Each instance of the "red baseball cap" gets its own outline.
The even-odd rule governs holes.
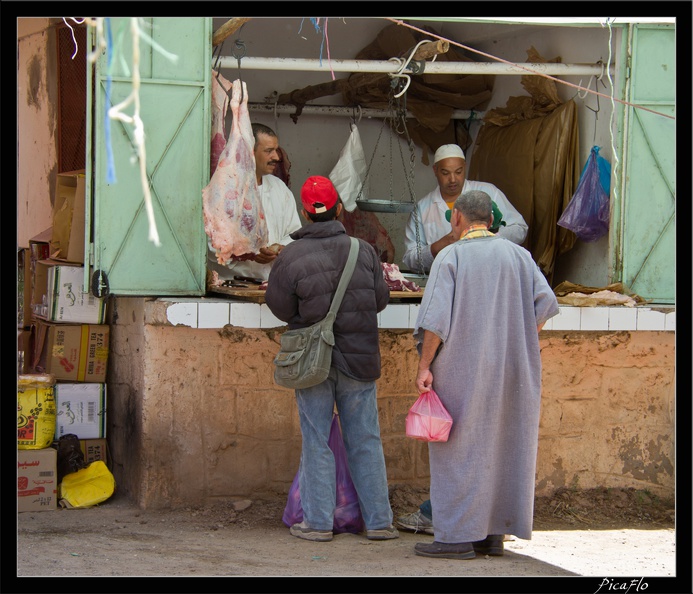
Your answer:
[[[339,199],[339,195],[331,181],[327,178],[322,176],[311,176],[306,180],[301,189],[301,199],[303,206],[308,213],[315,214],[325,212],[333,207]]]

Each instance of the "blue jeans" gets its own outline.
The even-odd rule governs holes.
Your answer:
[[[332,366],[327,380],[316,386],[295,390],[302,435],[302,449],[299,473],[300,496],[306,525],[317,530],[333,530],[333,521],[336,502],[336,473],[334,456],[328,445],[328,441],[335,403],[339,414],[350,474],[358,495],[360,508],[367,530],[384,528],[391,525],[393,516],[389,501],[386,471],[379,426],[375,381],[364,382],[350,378]]]
[[[431,500],[429,499],[425,501],[419,506],[419,508],[422,514],[423,515],[430,520],[432,519],[432,509]]]

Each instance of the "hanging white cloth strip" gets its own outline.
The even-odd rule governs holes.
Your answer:
[[[364,182],[367,170],[367,164],[358,129],[355,123],[350,123],[351,130],[349,137],[339,156],[337,163],[328,176],[338,192],[344,207],[349,212],[353,212],[357,206],[356,200]]]

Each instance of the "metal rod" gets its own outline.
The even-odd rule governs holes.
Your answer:
[[[386,109],[364,108],[359,109],[350,107],[305,105],[302,109],[301,114],[310,115],[345,116],[353,117],[358,120],[362,117],[371,118],[373,117],[378,118],[389,117],[393,113]],[[288,114],[293,115],[297,109],[294,105],[278,105],[263,103],[248,103],[248,107],[249,111],[273,114]],[[451,119],[457,119],[466,120],[473,116],[477,118],[482,118],[485,114],[485,112],[466,110],[453,110]],[[406,118],[416,118],[411,112],[407,111]]]
[[[526,75],[535,73],[556,76],[578,75],[582,76],[593,75],[599,76],[603,73],[602,66],[598,64],[527,63],[519,63],[515,65],[493,62],[434,62],[426,61],[424,72],[428,74],[485,74]],[[241,69],[256,70],[273,70],[331,72],[343,72],[398,73],[401,64],[389,61],[308,59],[288,58],[269,58],[243,57],[240,63]],[[225,69],[238,68],[238,61],[233,56],[222,56],[219,60],[220,67]],[[403,73],[414,73],[408,67]],[[609,71],[613,73],[613,65]],[[418,63],[412,64],[415,68]]]

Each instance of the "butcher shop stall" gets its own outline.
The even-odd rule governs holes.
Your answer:
[[[285,325],[265,306],[263,283],[249,278],[224,283],[207,269],[209,249],[223,261],[261,248],[263,212],[251,201],[244,227],[212,198],[232,193],[239,208],[244,189],[256,187],[250,123],[263,123],[277,132],[282,160],[274,174],[286,184],[300,209],[300,187],[313,174],[331,178],[345,207],[340,218],[348,234],[368,241],[379,255],[392,299],[379,316],[383,376],[377,382],[380,422],[389,482],[429,486],[428,446],[405,436],[405,415],[418,396],[414,383],[418,357],[411,333],[427,282],[426,273],[403,266],[404,229],[417,201],[437,186],[431,159],[442,144],[457,143],[465,153],[467,178],[496,184],[529,225],[524,245],[553,287],[586,296],[584,303],[561,301],[560,314],[542,329],[543,401],[537,469],[538,496],[566,487],[644,487],[667,496],[672,494],[675,311],[674,214],[674,19],[599,18],[563,19],[332,17],[120,17],[85,19],[21,19],[18,49],[19,97],[30,97],[19,109],[19,176],[26,179],[26,201],[39,216],[27,217],[28,208],[18,208],[19,246],[30,250],[54,220],[55,172],[73,172],[84,193],[83,260],[61,262],[83,267],[73,285],[102,304],[108,335],[104,436],[119,493],[146,507],[174,507],[242,497],[286,497],[299,465],[301,436],[293,392],[273,382],[273,361]],[[611,203],[604,233],[587,241],[558,222],[572,200],[594,147],[611,168],[607,196]],[[42,102],[21,91],[36,75],[59,80],[58,89],[46,91],[58,117],[72,107],[76,116],[53,121],[53,111],[36,111]],[[37,312],[44,326],[55,322],[37,302],[25,310],[24,331],[30,335]],[[58,156],[40,150],[42,129],[59,129]],[[611,294],[611,302],[597,301],[601,290]],[[32,175],[42,161],[48,174]],[[36,360],[30,352],[24,371]]]

